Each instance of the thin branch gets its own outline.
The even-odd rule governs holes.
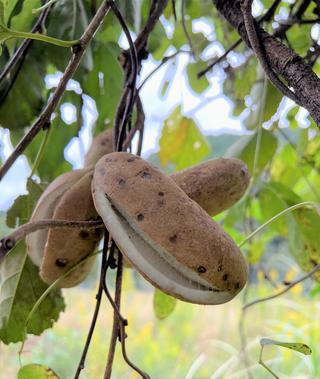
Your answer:
[[[281,36],[285,35],[285,34],[291,26],[300,21],[304,13],[307,9],[311,2],[311,0],[303,0],[300,5],[295,14],[290,17],[287,21],[288,22],[282,22],[276,30],[275,32],[275,36]]]
[[[125,321],[127,325],[127,321],[123,319],[120,313],[121,294],[122,286],[122,273],[123,269],[121,260],[122,256],[121,254],[118,255],[116,283],[115,294],[115,299],[114,302],[108,290],[106,282],[106,277],[104,278],[103,285],[104,291],[106,295],[113,307],[114,312],[113,317],[113,323],[111,337],[109,346],[107,362],[104,375],[104,379],[108,379],[111,378],[113,364],[116,346],[117,339],[119,335],[120,331],[120,325]],[[110,250],[110,255],[113,260],[113,257],[115,246],[114,242],[112,242],[112,246]]]
[[[96,12],[97,6],[97,1],[95,0],[91,0],[91,12],[93,16]]]
[[[269,79],[278,90],[297,104],[301,105],[300,101],[296,96],[294,92],[292,91],[281,81],[273,70],[268,60],[264,49],[259,38],[254,19],[251,12],[252,4],[253,0],[244,0],[241,4],[242,11],[243,13],[244,23],[249,41],[252,49],[265,72]]]
[[[243,240],[238,244],[239,249],[240,248],[253,238],[255,235],[259,233],[265,228],[274,222],[281,217],[295,210],[302,208],[313,208],[319,215],[320,209],[320,204],[316,202],[312,201],[306,201],[304,202],[298,203],[283,210],[272,217],[263,224],[261,225],[251,233]]]
[[[280,4],[282,0],[275,0],[271,6],[266,13],[262,16],[261,21],[262,22],[270,22],[274,16],[275,13],[277,8]]]
[[[137,116],[136,125],[137,129],[139,132],[139,136],[137,150],[137,155],[141,155],[144,133],[145,119],[145,115],[142,102],[140,97],[138,94],[136,101]]]
[[[0,169],[0,182],[16,160],[25,150],[42,128],[46,128],[50,126],[50,119],[52,114],[62,97],[69,79],[72,77],[80,63],[86,49],[98,28],[106,15],[110,9],[110,5],[108,1],[104,0],[98,10],[80,39],[80,44],[73,49],[73,53],[65,71],[59,83],[44,109],[40,115],[27,133],[18,144],[12,153]]]
[[[191,38],[187,29],[185,15],[185,5],[186,0],[181,0],[181,18],[182,26],[185,36],[187,39],[193,58],[196,59],[195,50],[194,52],[193,44]]]
[[[139,138],[137,151],[137,155],[141,155],[142,144],[142,140],[144,128],[145,116],[142,103],[141,100],[140,96],[137,92],[136,101],[136,103],[137,117],[134,128],[129,132],[125,141],[123,145],[123,150],[126,151],[129,147],[136,132],[139,132]]]
[[[176,3],[175,0],[171,0],[173,14],[175,22],[177,21],[176,7]]]
[[[134,104],[134,99],[136,88],[136,81],[138,73],[138,60],[137,53],[134,42],[131,37],[130,32],[122,15],[115,2],[110,0],[110,5],[122,28],[129,44],[130,67],[130,71],[126,73],[126,79],[125,88],[122,95],[117,111],[115,119],[114,136],[114,145],[117,151],[122,151],[122,146],[125,136],[125,128],[128,122],[130,122]]]
[[[243,311],[256,304],[271,300],[280,296],[281,296],[290,290],[298,284],[304,281],[309,278],[318,271],[320,270],[320,264],[317,264],[310,272],[295,281],[294,281],[283,290],[270,296],[263,298],[258,299],[251,302],[243,306]]]
[[[191,54],[190,53],[190,51],[181,50],[177,50],[176,52],[170,55],[163,57],[161,61],[158,66],[155,67],[145,78],[138,87],[137,92],[139,92],[146,83],[154,74],[160,70],[160,68],[170,60],[175,58],[175,57],[181,53]]]
[[[135,46],[138,54],[139,60],[145,58],[146,58],[145,49],[146,48],[149,36],[150,35],[168,3],[168,0],[153,0],[149,17],[144,27],[139,34],[135,42]]]
[[[101,220],[83,221],[57,220],[46,219],[41,220],[33,222],[29,222],[22,225],[18,228],[12,233],[8,236],[0,240],[0,262],[11,249],[13,249],[16,244],[19,240],[23,238],[27,235],[36,231],[45,229],[68,228],[93,229],[103,227],[103,224]]]
[[[127,320],[123,318],[120,312],[120,305],[122,285],[123,269],[123,258],[118,248],[117,249],[118,256],[117,263],[117,271],[115,293],[115,300],[113,300],[111,296],[107,286],[106,277],[105,277],[103,285],[105,293],[111,304],[114,310],[114,314],[112,332],[109,349],[107,363],[104,376],[104,379],[110,379],[111,377],[117,338],[121,341],[122,353],[124,359],[126,363],[144,379],[150,379],[150,377],[135,365],[131,361],[128,357],[126,350],[125,340],[127,336],[125,332],[125,328],[128,324]],[[110,262],[114,263],[114,254],[116,246],[113,241],[112,244],[109,255],[108,259],[109,267],[111,267]]]
[[[241,43],[243,39],[239,39],[229,47],[226,51],[224,51],[226,52],[216,59],[209,65],[204,69],[203,70],[198,72],[197,74],[197,78],[199,79],[212,69],[214,66],[224,60],[230,52],[237,48]]]
[[[103,292],[103,284],[106,273],[107,267],[107,254],[109,238],[109,234],[106,229],[104,239],[104,244],[102,258],[99,285],[98,291],[96,297],[96,304],[92,319],[89,330],[84,348],[74,379],[78,379],[83,368],[84,370],[86,357],[88,352],[93,334],[100,309]]]

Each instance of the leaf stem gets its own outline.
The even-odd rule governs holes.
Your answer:
[[[67,41],[59,39],[45,35],[37,33],[24,32],[20,31],[15,31],[11,30],[7,33],[10,33],[10,38],[19,38],[36,40],[44,42],[63,47],[72,47],[77,45],[81,42],[79,40],[75,40]]]
[[[264,345],[261,346],[261,347],[259,359],[259,364],[265,368],[270,374],[274,376],[274,378],[279,379],[280,379],[268,366],[264,363],[262,359],[262,355],[264,347]]]
[[[55,3],[59,1],[60,0],[50,0],[42,6],[38,8],[32,9],[32,13],[35,14],[40,12],[46,9]]]

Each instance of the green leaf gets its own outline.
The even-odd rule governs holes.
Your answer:
[[[0,44],[1,44],[5,43],[8,39],[12,38],[12,33],[5,27],[0,25]]]
[[[276,181],[280,181],[286,185],[292,187],[301,179],[301,170],[297,169],[299,166],[299,158],[296,150],[292,148],[289,144],[286,144],[279,153],[275,155],[272,166],[271,173],[272,179]]]
[[[174,310],[176,306],[177,301],[176,298],[174,298],[168,295],[157,289],[155,289],[153,301],[153,305],[155,314],[157,318],[161,320],[167,318]]]
[[[2,0],[2,3],[4,7],[3,11],[4,13],[4,24],[7,25],[10,17],[12,13],[15,8],[15,7],[19,0]]]
[[[267,338],[261,338],[260,341],[261,346],[270,345],[274,345],[284,347],[301,353],[305,355],[310,355],[313,353],[312,352],[311,348],[307,345],[303,343],[289,342],[282,342],[274,340]]]
[[[27,0],[29,1],[24,1],[23,4],[21,12],[13,17],[10,24],[12,29],[16,30],[29,32],[32,26],[32,22],[36,16],[32,13],[33,9],[38,7],[42,5],[40,0]]]
[[[270,219],[277,214],[288,207],[288,205],[286,201],[282,199],[275,187],[271,183],[265,185],[259,194],[259,203],[264,222],[269,219]],[[277,220],[270,225],[270,228],[275,229],[279,233],[284,236],[286,236],[288,231],[287,218],[293,216],[289,214],[286,218],[282,217]]]
[[[296,116],[299,110],[299,108],[300,107],[296,106],[292,108],[291,108],[286,115],[286,117],[289,123],[290,128],[294,128],[292,129],[298,128],[299,125],[297,121]]]
[[[123,79],[123,71],[119,63],[118,58],[120,51],[118,45],[111,43],[107,43],[101,46],[98,50],[94,52],[94,65],[93,69],[89,74],[83,84],[84,92],[93,98],[96,102],[97,109],[99,113],[96,129],[98,131],[102,131],[105,127],[105,123],[107,122],[112,124],[115,116],[116,111],[122,91]]]
[[[258,131],[256,133],[249,135],[241,137],[227,150],[226,155],[228,157],[236,157],[244,161],[248,166],[250,172],[253,173],[253,168],[257,143]],[[256,167],[257,173],[262,171],[265,167],[271,160],[276,152],[277,146],[277,140],[275,136],[268,130],[262,129],[261,134],[261,140],[259,154]]]
[[[178,170],[185,168],[200,162],[210,153],[210,146],[193,120],[182,116],[181,113],[180,107],[177,107],[166,121],[162,131],[162,135],[160,141],[160,149],[158,154],[162,166],[166,166],[169,164],[175,165],[175,169]]]
[[[6,222],[7,226],[14,229],[17,225],[21,225],[25,223],[29,220],[37,201],[43,192],[41,186],[35,182],[30,178],[28,178],[27,183],[27,187],[28,195],[22,195],[17,198],[14,202],[10,209],[8,210],[6,218]]]
[[[2,1],[0,0],[0,24],[1,26],[5,26],[4,10],[4,6]]]
[[[189,63],[187,66],[187,72],[189,83],[191,87],[195,92],[200,94],[201,93],[209,87],[209,82],[205,75],[200,78],[197,77],[198,71],[199,73],[202,69],[206,68],[207,64],[202,61],[198,61],[200,62],[193,63]]]
[[[0,265],[0,330],[6,325],[9,320],[13,305],[14,298],[26,257],[25,248],[23,242],[19,242],[10,252]]]
[[[249,94],[252,87],[257,79],[257,65],[255,59],[249,59],[246,64],[239,67],[229,69],[229,74],[224,81],[223,86],[225,94],[232,99],[235,104],[233,111],[233,115],[237,116],[244,110],[245,106],[245,97]]]
[[[303,25],[296,24],[298,25],[294,25],[288,30],[287,35],[287,37],[290,42],[290,44],[293,48],[296,53],[300,55],[305,55],[312,44],[311,33],[310,34],[312,25],[308,24]]]
[[[24,242],[20,242],[5,258],[0,267],[0,318],[1,322],[0,333],[0,340],[6,344],[22,341],[26,339],[26,333],[39,335],[46,329],[52,327],[53,323],[58,319],[60,312],[64,310],[65,306],[63,298],[60,290],[52,290],[39,307],[31,319],[26,330],[25,325],[26,319],[33,306],[48,286],[40,280],[37,267],[35,267],[27,256]]]
[[[283,95],[271,84],[269,80],[267,82],[266,87],[263,79],[255,84],[252,88],[250,95],[252,102],[250,109],[250,113],[244,121],[244,123],[248,129],[255,129],[259,123],[262,111],[262,122],[269,121],[276,112],[278,108]],[[264,90],[266,92],[264,95]]]
[[[71,40],[80,38],[88,23],[88,19],[91,19],[90,7],[83,6],[84,1],[59,0],[58,4],[51,9],[49,20],[47,34],[63,40]],[[49,64],[53,65],[59,70],[63,72],[70,58],[70,49],[60,49],[62,48],[49,44],[37,44],[37,49],[42,52],[43,56],[42,61],[45,58]],[[90,71],[92,68],[92,46],[89,45],[78,69],[74,76],[74,79],[80,81],[82,78],[85,79],[84,73],[84,69]],[[75,11],[74,7],[75,3],[77,7],[77,17],[72,17]]]
[[[304,272],[310,272],[316,265],[320,263],[320,232],[319,234],[320,216],[314,210],[306,209],[299,209],[294,215],[297,225],[296,229],[290,230],[290,249],[292,254]],[[320,282],[320,272],[318,271],[312,276],[316,281]]]
[[[308,272],[312,270],[316,265],[320,263],[320,235],[319,231],[320,219],[318,212],[319,205],[315,204],[315,209],[300,208],[271,224],[270,227],[275,229],[288,238],[289,246],[289,251],[303,271]],[[293,192],[290,188],[285,186],[281,183],[272,182],[265,186],[265,190],[269,191],[269,196],[267,201],[264,205],[259,196],[262,213],[266,217],[261,221],[265,221],[281,211],[289,207],[302,202],[301,198]],[[313,275],[313,279],[320,282],[320,272],[318,271]]]
[[[4,81],[4,85],[0,86],[0,122],[1,126],[10,129],[22,129],[29,125],[39,113],[45,100],[46,91],[44,78],[45,74],[45,67],[43,63],[43,58],[35,55],[34,57],[27,56],[23,66],[13,86],[8,95],[4,98],[7,93],[8,86],[10,85],[11,77],[8,80]]]
[[[29,365],[22,366],[19,371],[18,374],[18,379],[60,379],[60,378],[53,370],[48,367],[42,365],[36,364],[27,364]]]

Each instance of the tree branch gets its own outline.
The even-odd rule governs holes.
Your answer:
[[[103,227],[103,223],[101,220],[83,221],[57,220],[48,219],[44,219],[39,221],[33,222],[29,222],[22,225],[18,228],[12,233],[8,236],[0,240],[0,262],[11,249],[13,249],[16,244],[19,240],[23,238],[27,235],[36,231],[45,229],[64,228],[74,228],[89,229]]]
[[[258,25],[256,25],[256,30],[260,37],[260,41],[263,46],[273,71],[284,78],[293,90],[300,104],[308,110],[318,126],[320,126],[320,80],[312,70],[310,66],[305,63],[302,58],[273,36],[268,33]],[[241,9],[241,0],[212,0],[220,14],[224,16],[227,21],[237,30],[244,41],[250,48],[250,42],[247,34]]]
[[[61,79],[53,94],[50,98],[46,106],[27,133],[18,144],[12,153],[0,169],[0,182],[16,160],[24,151],[41,129],[44,129],[50,126],[50,119],[52,114],[62,97],[68,82],[72,77],[80,63],[86,49],[98,28],[106,15],[110,9],[110,5],[108,1],[104,0],[98,10],[80,39],[80,44],[74,47],[72,56]]]

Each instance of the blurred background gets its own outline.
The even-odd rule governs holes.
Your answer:
[[[177,2],[177,22],[170,2],[150,38],[148,59],[143,62],[138,84],[144,83],[140,93],[146,117],[142,156],[169,174],[210,159],[223,156],[240,158],[247,163],[252,179],[249,189],[241,201],[215,218],[238,244],[257,228],[285,209],[304,201],[320,202],[320,139],[317,127],[307,111],[282,96],[268,81],[251,52],[242,43],[198,80],[196,74],[223,55],[238,38],[238,34],[218,14],[211,1],[187,1],[182,15],[182,0]],[[313,355],[305,356],[295,351],[277,346],[267,346],[264,350],[264,361],[282,379],[320,379],[320,295],[319,274],[304,281],[279,298],[241,310],[245,303],[277,292],[302,276],[320,262],[320,216],[312,209],[301,208],[272,223],[241,248],[250,266],[250,280],[248,286],[232,302],[218,306],[198,306],[160,296],[134,269],[125,269],[122,312],[129,321],[127,347],[129,358],[154,379],[195,379],[270,378],[271,374],[259,364],[260,339],[264,337],[286,342],[303,342],[311,347]],[[114,17],[110,13],[97,35],[74,79],[70,80],[65,95],[53,116],[50,132],[39,135],[0,183],[0,238],[29,219],[37,185],[42,188],[63,172],[83,167],[83,159],[95,135],[112,125],[122,86],[123,75],[117,57],[128,44]],[[52,328],[44,331],[40,337],[29,335],[19,361],[20,343],[0,344],[0,377],[14,378],[21,364],[38,363],[49,366],[65,379],[73,378],[83,347],[92,316],[98,282],[99,258],[88,278],[78,287],[62,290],[66,308]],[[13,84],[9,76],[0,88],[0,158],[4,162],[52,92],[60,79],[70,51],[36,42]],[[283,39],[303,58],[318,45],[320,27],[317,23],[294,24],[293,20],[302,1],[282,1],[276,9],[272,22],[266,26],[271,33],[285,23],[290,24]],[[47,24],[47,34],[68,40],[79,36],[91,16],[89,1],[69,2],[61,0],[54,5]],[[89,379],[102,377],[106,360],[112,322],[112,308],[104,299],[86,365],[81,377]],[[134,38],[139,32],[148,14],[149,1],[137,0],[130,2],[118,1]],[[41,5],[40,1],[16,2],[7,14],[7,22],[19,30],[29,30],[36,16],[30,11]],[[118,345],[114,367],[114,379],[139,378],[123,361]],[[21,42],[12,40],[5,46],[0,62],[2,68]],[[255,17],[264,15],[273,1],[254,1],[253,12]],[[311,20],[319,6],[310,1],[302,17]],[[78,23],[72,23],[69,15],[76,11]],[[312,68],[318,75],[320,68],[316,58]],[[108,285],[113,289],[114,278],[111,272]],[[43,154],[40,160],[37,154],[42,148]],[[136,137],[133,142],[133,152],[137,145]]]

